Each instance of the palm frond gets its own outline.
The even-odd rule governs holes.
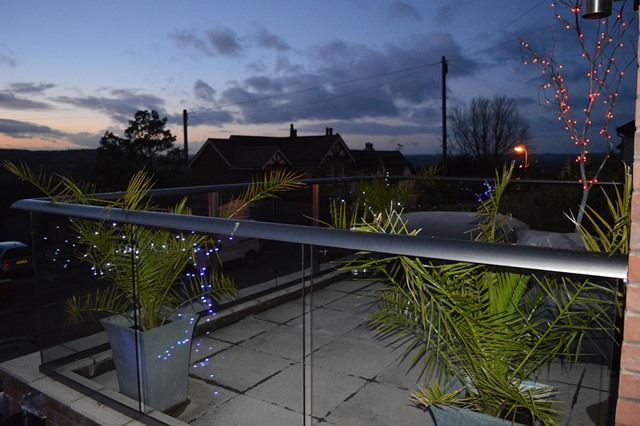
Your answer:
[[[284,170],[275,170],[264,175],[263,180],[254,180],[241,195],[235,198],[228,204],[233,207],[224,215],[228,218],[232,218],[242,212],[251,204],[258,201],[269,198],[277,198],[278,193],[283,192],[297,190],[306,186],[301,180],[305,174],[299,172]]]

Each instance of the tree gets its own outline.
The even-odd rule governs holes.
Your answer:
[[[461,154],[471,157],[483,166],[481,170],[493,170],[499,166],[512,151],[514,145],[528,141],[529,125],[524,117],[520,115],[513,99],[502,96],[497,96],[492,99],[480,97],[474,98],[468,106],[454,109],[451,119],[452,128],[455,140],[455,149]]]
[[[578,53],[585,67],[581,71],[576,63],[567,71],[559,59],[567,53],[557,54],[552,50],[535,49],[526,41],[521,39],[520,43],[524,54],[524,63],[538,66],[544,77],[540,89],[546,104],[554,104],[558,112],[558,119],[562,123],[572,142],[576,145],[578,153],[576,160],[579,166],[580,174],[579,181],[582,185],[582,195],[575,226],[579,227],[584,216],[590,190],[595,185],[614,147],[609,128],[618,96],[621,82],[626,70],[635,62],[635,51],[628,62],[620,63],[616,58],[625,45],[625,34],[630,25],[624,18],[624,10],[627,0],[622,1],[618,10],[614,11],[610,18],[600,19],[583,27],[581,16],[582,0],[559,0],[552,3],[557,21],[565,30],[570,32],[575,40]],[[599,140],[606,150],[606,154],[597,166],[591,169],[587,168],[588,156],[592,144]],[[584,77],[571,79],[576,73]],[[574,96],[581,92],[583,96]]]
[[[182,148],[173,146],[176,139],[166,127],[167,117],[161,119],[157,111],[145,111],[136,111],[133,121],[129,120],[129,125],[124,132],[124,137],[120,137],[107,130],[100,141],[100,146],[97,151],[96,171],[98,184],[101,189],[114,190],[124,189],[132,176],[138,171],[144,169],[152,173],[160,185],[175,186],[183,182],[185,166]]]

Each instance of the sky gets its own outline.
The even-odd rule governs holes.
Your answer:
[[[138,109],[155,109],[168,118],[169,127],[182,145],[182,109],[188,109],[190,153],[194,153],[208,137],[226,138],[231,134],[287,136],[292,122],[300,135],[320,134],[330,126],[354,149],[362,149],[370,140],[377,149],[399,149],[406,154],[433,154],[441,152],[441,89],[440,60],[444,54],[450,62],[447,78],[448,113],[478,97],[510,96],[530,125],[530,152],[569,153],[576,151],[557,116],[557,106],[546,104],[540,87],[544,80],[537,65],[524,64],[520,38],[565,60],[566,79],[578,112],[586,97],[585,70],[575,37],[558,22],[549,0],[426,0],[416,1],[344,0],[303,1],[267,0],[215,1],[113,0],[106,2],[79,0],[4,0],[0,20],[0,148],[45,149],[96,148],[105,130],[120,134]],[[634,66],[630,67],[622,81],[610,131],[633,118],[635,91]],[[633,60],[637,23],[633,22],[617,58],[619,65]],[[602,151],[606,145],[595,137],[591,151]],[[584,33],[596,30],[595,23],[588,22]],[[628,9],[622,19],[634,17]]]

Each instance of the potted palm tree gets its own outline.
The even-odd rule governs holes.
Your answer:
[[[71,226],[82,248],[78,254],[80,260],[89,264],[99,278],[111,284],[88,295],[68,300],[66,307],[72,321],[79,322],[88,314],[102,313],[101,322],[110,341],[120,392],[154,409],[166,410],[186,400],[189,359],[192,334],[198,318],[194,304],[210,309],[213,301],[221,297],[234,295],[236,290],[232,279],[214,270],[211,274],[186,274],[196,258],[193,250],[213,247],[215,242],[205,235],[115,223],[105,220],[100,222],[72,219]],[[108,200],[91,196],[92,187],[83,187],[64,177],[57,181],[42,174],[36,175],[26,166],[6,162],[4,167],[21,179],[34,185],[56,202],[72,202],[133,210],[160,210],[152,201],[149,192],[154,184],[151,177],[143,171],[135,174],[121,197]],[[231,204],[235,207],[225,213],[231,218],[254,201],[274,196],[277,192],[297,189],[303,186],[297,173],[274,171],[262,180],[254,182]],[[168,209],[168,213],[188,215],[187,198]]]
[[[560,413],[553,388],[530,381],[542,366],[558,358],[576,358],[580,353],[581,342],[587,333],[604,332],[612,337],[615,327],[612,312],[620,309],[620,293],[614,287],[588,279],[543,276],[491,270],[485,266],[464,263],[436,264],[420,259],[401,256],[376,257],[369,253],[360,253],[346,268],[376,270],[376,279],[385,283],[380,292],[380,309],[370,317],[372,327],[382,337],[405,341],[405,357],[409,359],[411,367],[419,367],[420,373],[434,379],[432,383],[418,389],[413,395],[413,401],[419,406],[429,408],[438,425],[522,423],[553,425],[559,423]],[[489,198],[480,203],[479,212],[484,218],[478,231],[478,239],[489,242],[498,242],[505,233],[497,211],[512,171],[512,166],[496,177],[495,189]],[[397,234],[417,234],[408,230],[399,213],[392,208],[358,223],[355,228],[361,231]]]

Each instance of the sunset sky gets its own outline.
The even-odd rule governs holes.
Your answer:
[[[557,56],[565,58],[578,99],[586,96],[579,83],[584,76],[576,43],[555,19],[549,1],[527,0],[424,0],[420,1],[334,0],[308,2],[279,0],[205,1],[126,0],[94,1],[4,0],[0,17],[0,148],[52,149],[95,148],[105,129],[120,133],[137,109],[155,109],[168,118],[171,129],[182,144],[182,109],[190,110],[190,146],[193,153],[207,137],[226,137],[230,134],[288,135],[289,123],[295,123],[299,135],[317,134],[332,126],[352,148],[360,148],[369,140],[379,149],[399,149],[408,154],[440,152],[440,57],[445,54],[450,60],[448,83],[450,108],[455,108],[478,96],[506,95],[513,98],[530,124],[534,152],[574,152],[553,107],[544,105],[538,93],[542,79],[537,68],[523,64],[518,37],[549,49],[553,42]],[[621,87],[613,128],[633,118],[635,79],[631,71]],[[619,62],[633,58],[631,47],[621,50]],[[637,37],[635,21],[628,37],[630,47]]]

